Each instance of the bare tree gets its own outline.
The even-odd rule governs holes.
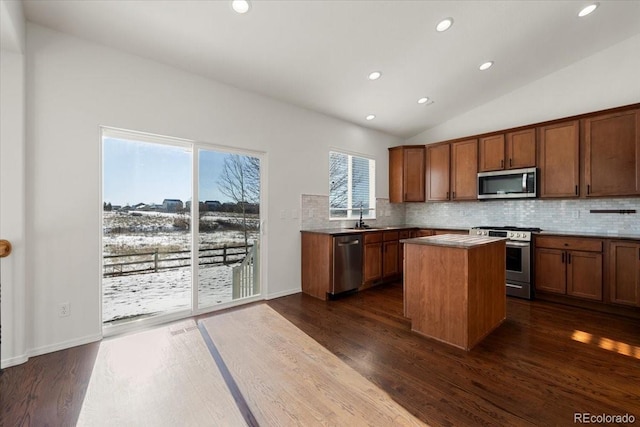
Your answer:
[[[223,168],[218,183],[221,192],[235,202],[240,207],[241,211],[244,236],[245,248],[248,246],[248,231],[247,210],[248,204],[259,204],[260,200],[260,160],[255,157],[232,154],[225,157]]]

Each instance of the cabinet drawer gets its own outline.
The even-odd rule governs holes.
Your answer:
[[[558,249],[577,250],[595,252],[602,252],[603,248],[603,244],[602,240],[594,239],[564,237],[560,238],[556,237],[537,237],[535,241],[536,247],[540,247]]]
[[[410,238],[411,232],[410,230],[402,230],[398,232],[399,238],[400,239],[406,239]]]
[[[364,234],[363,232],[364,238],[364,243],[367,244],[374,243],[378,243],[382,241],[382,233],[380,232],[365,232]]]
[[[399,238],[399,232],[397,231],[386,231],[384,232],[383,233],[383,240],[385,241],[389,241],[398,240]]]
[[[425,229],[420,229],[415,232],[415,237],[425,237],[434,235],[434,231],[433,230]]]

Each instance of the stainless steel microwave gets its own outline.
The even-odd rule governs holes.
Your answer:
[[[500,199],[523,198],[533,198],[537,197],[537,172],[536,168],[519,169],[485,172],[478,173],[478,199]]]

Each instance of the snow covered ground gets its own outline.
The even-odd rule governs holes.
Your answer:
[[[187,308],[191,306],[191,267],[185,267],[152,273],[107,277],[103,278],[103,322],[107,322]],[[139,215],[135,215],[112,212],[104,212],[104,225],[103,246],[105,255],[129,253],[138,250],[158,249],[162,251],[189,250],[191,245],[190,232],[173,227],[174,221],[180,214],[156,213],[150,212]],[[199,285],[198,298],[200,307],[204,307],[227,302],[232,300],[232,265],[201,266],[199,270]],[[220,225],[213,227],[215,231],[199,234],[200,247],[207,247],[240,244],[244,244],[244,233],[232,225],[239,218],[232,214],[209,215],[208,220],[212,222],[219,221]],[[250,244],[257,238],[258,232],[252,230]],[[254,226],[258,224],[258,219],[252,219]]]

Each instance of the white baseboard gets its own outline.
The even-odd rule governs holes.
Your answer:
[[[27,362],[29,358],[28,357],[27,355],[19,355],[21,356],[17,356],[0,361],[0,367],[3,369],[21,364]]]
[[[267,295],[266,299],[269,300],[299,293],[301,292],[301,288],[294,288],[296,289],[291,289],[274,293]]]
[[[73,347],[82,345],[102,340],[102,335],[103,334],[99,333],[63,342],[40,347],[28,350],[28,356],[31,357],[38,356],[44,354],[66,349]]]

